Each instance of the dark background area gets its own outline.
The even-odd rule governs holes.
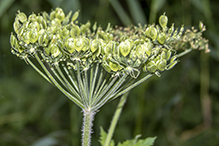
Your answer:
[[[13,24],[15,16],[18,10],[24,12],[29,16],[32,12],[37,13],[44,11],[49,12],[59,6],[66,12],[80,10],[79,23],[85,23],[88,19],[93,25],[95,21],[104,28],[106,27],[108,22],[114,25],[125,26],[129,24],[148,23],[157,23],[159,16],[165,12],[169,19],[169,27],[174,22],[176,27],[180,27],[183,23],[186,28],[198,25],[201,20],[207,27],[207,31],[203,34],[209,41],[209,46],[212,51],[208,54],[195,51],[181,58],[181,61],[172,69],[163,73],[161,77],[153,77],[131,91],[116,129],[114,137],[116,142],[132,138],[139,133],[144,138],[152,136],[158,136],[154,146],[219,146],[219,53],[219,12],[219,0],[106,0],[26,0],[0,0],[0,146],[23,146],[27,145],[36,146],[76,146],[80,145],[81,139],[81,130],[82,112],[77,106],[72,103],[56,88],[51,85],[44,79],[30,66],[15,56],[10,51],[10,46],[9,42],[10,34],[13,30]],[[96,115],[93,129],[92,146],[100,145],[98,141],[101,126],[106,130],[108,129],[111,119],[118,103],[118,99],[103,106]]]

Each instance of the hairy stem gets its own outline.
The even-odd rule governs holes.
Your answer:
[[[92,123],[94,119],[95,112],[88,109],[86,110],[87,109],[83,110],[83,117],[84,115],[83,123],[82,138],[82,146],[90,146],[91,139],[92,127],[93,124]]]

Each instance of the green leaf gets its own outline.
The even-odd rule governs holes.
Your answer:
[[[0,19],[1,17],[8,9],[13,3],[15,0],[4,0],[0,1]]]
[[[153,23],[156,22],[156,16],[157,14],[165,4],[166,0],[152,0],[151,5],[151,7],[149,19],[149,23]]]
[[[135,22],[135,24],[140,24],[138,23],[145,24],[146,24],[146,15],[145,17],[142,7],[141,9],[140,1],[126,0],[132,17]]]
[[[132,24],[131,20],[127,13],[126,12],[123,8],[121,4],[116,0],[110,0],[110,3],[114,9],[121,21],[122,21],[123,25],[127,25]]]
[[[106,140],[107,134],[101,126],[100,128],[100,138],[99,142],[101,143],[101,146],[104,146],[104,144]],[[115,146],[115,144],[113,140],[110,141],[110,146]]]
[[[128,140],[122,143],[118,143],[118,145],[116,146],[152,146],[153,145],[156,138],[157,137],[149,137],[145,139],[139,140],[139,137],[142,135],[137,135],[134,139],[130,140]]]

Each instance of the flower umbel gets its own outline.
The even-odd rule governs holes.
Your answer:
[[[193,28],[184,32],[183,26],[179,29],[175,29],[173,24],[169,29],[167,26],[168,19],[165,13],[159,17],[159,21],[160,25],[129,26],[124,28],[111,27],[110,23],[105,31],[100,27],[93,26],[93,32],[90,28],[90,22],[80,25],[75,21],[79,15],[79,11],[75,12],[71,18],[72,12],[66,15],[61,8],[57,8],[49,14],[45,12],[37,15],[33,13],[28,17],[22,12],[18,11],[14,24],[15,36],[12,32],[10,41],[12,48],[12,53],[23,59],[32,66],[51,83],[58,87],[62,92],[83,109],[90,109],[95,111],[108,101],[115,98],[118,93],[128,86],[128,80],[134,82],[142,71],[160,76],[160,72],[171,69],[178,61],[178,54],[184,50],[193,49],[204,49],[208,52],[207,40],[203,39],[201,35],[205,29],[204,25],[200,22],[200,32]],[[38,69],[31,60],[35,58],[42,67]]]
[[[90,140],[91,129],[94,113],[107,102],[116,98],[122,95],[154,75],[160,76],[160,72],[173,68],[178,62],[178,58],[194,49],[204,50],[209,53],[208,45],[208,41],[202,37],[202,32],[205,31],[205,27],[201,22],[199,26],[200,30],[194,29],[184,31],[183,25],[180,29],[174,29],[174,24],[168,29],[168,19],[165,13],[159,17],[159,25],[145,25],[122,27],[113,27],[109,24],[105,30],[95,23],[92,27],[89,21],[84,24],[78,24],[76,20],[80,11],[74,13],[70,12],[66,15],[61,8],[57,8],[49,14],[45,12],[36,15],[33,13],[28,17],[22,12],[18,11],[13,25],[15,34],[11,33],[10,41],[11,45],[11,52],[16,55],[30,65],[49,82],[55,86],[84,111],[84,123],[83,145],[89,145]],[[140,79],[139,76],[143,72],[147,72],[146,76]]]

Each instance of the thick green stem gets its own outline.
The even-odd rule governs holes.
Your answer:
[[[109,129],[106,140],[104,144],[104,146],[109,146],[110,144],[110,142],[112,138],[113,134],[115,130],[115,128],[117,124],[121,113],[124,105],[126,101],[127,97],[129,93],[128,91],[127,93],[122,96],[118,105],[115,114],[114,112],[114,116]]]
[[[82,146],[90,146],[91,139],[92,127],[93,124],[92,123],[94,119],[95,112],[90,110],[91,109],[87,109],[83,110],[84,119],[83,122],[83,128],[82,133],[83,131],[82,136]]]

